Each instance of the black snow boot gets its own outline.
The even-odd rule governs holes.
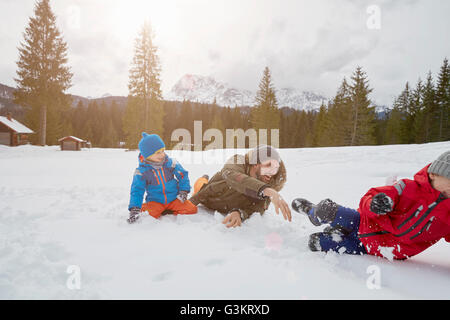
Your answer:
[[[327,233],[331,235],[337,235],[343,237],[344,237],[350,234],[352,230],[348,230],[340,226],[332,227],[333,226],[328,226],[322,231],[325,233]]]
[[[323,250],[323,249],[320,243],[320,239],[322,238],[330,240],[331,239],[337,243],[342,241],[346,236],[350,234],[350,231],[340,226],[333,227],[328,225],[322,232],[311,234],[309,240],[308,245],[311,251],[326,251],[330,249]]]
[[[301,198],[298,198],[294,199],[291,205],[291,206],[296,212],[306,214],[310,220],[312,224],[316,226],[320,226],[321,224],[314,215],[314,211],[312,211],[316,206],[312,203],[306,199]]]
[[[309,240],[308,245],[311,251],[315,251],[314,252],[318,251],[322,251],[320,243],[320,237],[323,233],[321,232],[317,232],[319,233],[315,233],[311,234]]]
[[[338,205],[333,201],[329,199],[322,200],[319,204],[315,205],[309,201],[301,198],[296,198],[298,199],[294,199],[291,206],[296,212],[303,213],[307,214],[312,224],[316,226],[319,226],[323,224],[332,222],[336,215],[338,209]]]

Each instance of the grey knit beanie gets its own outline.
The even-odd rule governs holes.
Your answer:
[[[431,165],[428,170],[429,173],[433,173],[447,178],[450,179],[450,151],[447,151],[438,157]]]
[[[252,164],[259,164],[266,161],[266,160],[273,159],[281,163],[281,159],[279,154],[277,150],[271,146],[269,145],[259,145],[250,151],[249,156],[249,163]]]

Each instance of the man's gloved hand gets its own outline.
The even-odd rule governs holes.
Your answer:
[[[133,223],[139,219],[140,210],[141,209],[137,207],[133,207],[129,209],[129,215],[130,215],[128,219],[127,220],[129,224]]]
[[[187,200],[188,192],[186,191],[180,191],[177,196],[177,200],[178,199],[183,203]]]
[[[384,193],[377,193],[372,199],[372,201],[370,205],[370,210],[375,213],[378,214],[383,215],[392,212],[394,203],[392,199]]]

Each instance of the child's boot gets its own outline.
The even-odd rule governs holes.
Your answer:
[[[319,233],[315,233],[311,234],[309,240],[308,245],[311,251],[322,251],[322,249],[320,243],[320,238],[323,233],[321,232],[317,232]]]
[[[329,199],[322,200],[319,204],[315,205],[309,201],[301,198],[296,198],[298,199],[294,199],[291,205],[296,212],[303,213],[307,214],[312,224],[319,226],[323,224],[332,222],[336,215],[338,209],[338,205],[333,201]]]
[[[344,239],[345,234],[344,234],[339,230],[331,227],[327,227],[321,232],[311,234],[309,240],[308,245],[311,251],[327,251],[335,246]],[[325,249],[321,244],[321,238],[325,244]],[[330,245],[331,242],[334,245]]]

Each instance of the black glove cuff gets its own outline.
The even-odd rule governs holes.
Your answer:
[[[259,189],[259,190],[257,194],[259,198],[259,199],[263,200],[267,198],[268,198],[268,197],[264,195],[264,191],[265,189],[270,187],[270,185],[265,185],[263,186]]]

